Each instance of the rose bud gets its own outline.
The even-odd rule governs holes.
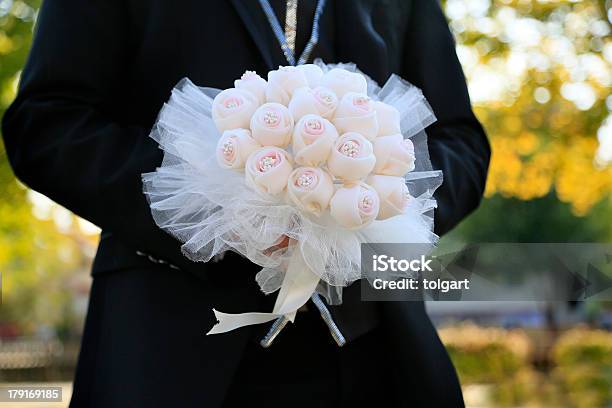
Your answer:
[[[378,125],[379,125],[378,136],[385,136],[397,134],[401,134],[400,125],[400,112],[394,107],[383,102],[376,101],[373,103],[375,112],[377,113]]]
[[[246,163],[245,170],[246,184],[257,191],[263,193],[274,195],[281,193],[286,187],[289,176],[293,170],[290,157],[286,151],[277,147],[262,147],[250,155]]]
[[[344,180],[356,180],[364,178],[371,172],[375,165],[376,159],[374,155],[372,143],[358,133],[351,132],[344,134],[337,139],[328,158],[328,168],[331,174]]]
[[[350,229],[355,229],[363,227],[367,225],[377,217],[380,203],[378,195],[372,187],[364,183],[355,183],[338,189],[333,196],[330,202],[330,213],[337,223],[343,227]]]
[[[293,151],[296,163],[305,166],[317,166],[325,162],[329,156],[335,140],[338,138],[338,134],[332,123],[321,117],[316,115],[306,115],[296,125],[293,132]]]
[[[409,193],[405,179],[401,177],[378,175],[372,175],[367,178],[367,183],[375,189],[380,199],[380,207],[377,219],[382,220],[405,213],[407,207],[412,197]]]
[[[300,209],[311,213],[318,216],[327,208],[334,191],[333,181],[330,175],[319,167],[301,167],[294,170],[289,177],[287,188],[289,199]]]
[[[234,129],[225,131],[217,144],[216,157],[220,166],[225,168],[240,169],[244,168],[246,162],[250,154],[262,146],[251,137],[250,131],[245,129]]]
[[[287,106],[295,90],[302,87],[307,87],[308,84],[306,76],[302,70],[292,66],[286,66],[284,67],[279,67],[279,69],[268,73],[268,82],[266,90],[266,98],[268,102],[273,102],[282,104]]]
[[[314,114],[319,115],[327,119],[331,119],[336,109],[338,102],[336,95],[330,90],[324,87],[317,87],[313,89],[304,87],[296,90],[288,106],[288,107],[294,118],[297,121],[307,114]]]
[[[337,108],[333,122],[339,133],[352,132],[356,132],[361,134],[372,141],[377,137],[379,128],[377,116],[372,100],[367,95],[349,92],[341,100]]]
[[[303,64],[296,67],[303,72],[306,78],[309,87],[314,88],[319,85],[320,81],[323,76],[323,72],[320,67],[314,64]]]
[[[277,146],[282,147],[286,146],[290,143],[294,122],[289,110],[283,105],[276,103],[266,103],[258,108],[253,115],[250,122],[250,126],[253,138],[263,146]]]
[[[221,132],[231,129],[242,128],[248,128],[250,120],[258,105],[256,97],[251,93],[240,89],[230,88],[220,92],[213,100],[212,109],[212,117],[217,129]]]
[[[374,153],[376,158],[376,162],[373,173],[377,174],[393,176],[402,176],[415,169],[415,155],[413,143],[410,139],[404,139],[400,133],[395,135],[378,137],[374,143]]]
[[[266,98],[265,94],[267,86],[267,81],[261,77],[253,71],[246,71],[241,77],[240,79],[234,81],[235,88],[240,89],[251,92],[257,99],[260,105],[266,102]]]
[[[331,89],[337,96],[340,99],[348,92],[367,94],[367,83],[365,77],[361,74],[338,68],[333,68],[321,77],[321,85]]]

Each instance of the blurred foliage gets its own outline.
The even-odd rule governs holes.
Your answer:
[[[612,405],[612,334],[599,330],[591,330],[583,328],[575,328],[563,334],[557,342],[553,350],[553,358],[556,366],[553,374],[574,406],[579,407],[604,407]]]
[[[531,360],[534,347],[534,340],[529,333],[521,329],[510,330],[480,327],[470,323],[455,325],[442,328],[438,331],[447,349],[456,368],[462,384],[494,384],[487,396],[490,401],[487,406],[529,406],[544,407],[557,406],[583,408],[589,407],[606,407],[612,405],[612,334],[605,331],[582,328],[577,328],[566,331],[557,339],[548,353],[554,366],[553,375],[549,377],[533,368]]]
[[[529,339],[521,330],[511,331],[495,328],[485,328],[469,323],[445,327],[439,330],[439,335],[447,347],[464,382],[469,383],[488,382],[513,375],[526,363],[532,352]]]
[[[0,271],[2,275],[2,306],[0,310],[0,323],[17,325],[18,333],[30,333],[44,327],[60,328],[69,323],[72,313],[71,277],[75,270],[85,270],[91,257],[91,248],[95,243],[95,239],[83,235],[74,216],[29,191],[15,179],[5,154],[4,146],[0,144]],[[0,117],[14,97],[19,76],[31,44],[33,25],[40,0],[17,1],[0,0]]]
[[[532,352],[532,345],[527,335],[521,330],[507,330],[496,328],[483,328],[470,323],[466,323],[455,326],[450,326],[439,329],[439,334],[448,351],[457,371],[462,384],[495,384],[495,388],[492,392],[491,398],[500,404],[509,405],[525,403],[535,384],[534,378],[536,374],[530,366],[529,359]]]
[[[492,159],[486,192],[487,197],[498,195],[526,200],[544,197],[553,191],[561,202],[569,203],[573,214],[586,215],[599,201],[606,200],[609,208],[612,188],[612,169],[611,162],[612,134],[609,126],[603,126],[605,119],[610,126],[610,87],[612,83],[612,45],[607,10],[611,5],[597,0],[576,1],[496,0],[447,0],[446,11],[458,43],[458,52],[467,76],[476,112],[490,135],[492,147]],[[606,137],[607,150],[603,151],[597,136]]]
[[[586,216],[579,217],[572,213],[571,204],[560,202],[554,194],[550,193],[543,197],[526,201],[516,198],[507,198],[497,195],[484,200],[479,209],[465,222],[445,237],[441,244],[448,242],[571,242],[579,243],[600,242],[612,242],[611,210],[608,201],[603,201],[595,205]]]

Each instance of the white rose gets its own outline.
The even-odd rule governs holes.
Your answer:
[[[356,132],[361,134],[372,141],[377,137],[379,128],[377,116],[372,100],[367,95],[351,92],[344,95],[337,108],[333,122],[339,133],[352,132]]]
[[[216,156],[219,165],[225,168],[240,169],[244,168],[246,162],[250,154],[262,146],[251,137],[251,131],[244,129],[233,129],[224,131],[222,136],[219,140],[217,147]]]
[[[316,114],[328,119],[332,118],[338,104],[338,100],[335,94],[327,88],[323,87],[317,87],[313,89],[305,87],[296,90],[293,95],[288,107],[294,118],[297,121],[307,114]]]
[[[289,198],[298,208],[318,216],[327,208],[334,192],[334,187],[332,177],[319,167],[301,167],[294,170],[289,177],[287,188]]]
[[[335,140],[338,138],[338,134],[332,123],[317,115],[305,115],[296,125],[293,132],[292,145],[296,163],[306,166],[317,166],[325,162],[329,156]]]
[[[328,168],[331,174],[344,180],[357,180],[365,177],[373,170],[376,160],[373,151],[373,146],[368,140],[358,133],[346,133],[339,137],[335,143],[328,160]]]
[[[405,213],[407,207],[411,199],[405,179],[401,177],[378,175],[373,175],[367,178],[367,183],[375,189],[380,199],[380,208],[377,219],[382,220]]]
[[[319,85],[320,81],[323,76],[323,72],[320,67],[314,64],[304,64],[296,67],[303,72],[307,80],[309,87],[314,88]]]
[[[217,129],[221,132],[231,129],[242,128],[248,128],[251,117],[257,108],[258,104],[255,96],[249,92],[240,89],[230,88],[220,92],[214,99],[212,106],[212,117]]]
[[[414,145],[410,139],[404,139],[400,133],[395,135],[378,137],[374,143],[374,153],[376,157],[376,164],[373,172],[377,174],[393,176],[402,176],[415,169],[415,156]]]
[[[378,136],[385,136],[397,134],[401,134],[400,123],[400,112],[394,107],[378,100],[373,103],[375,110],[377,114],[378,124],[379,125]]]
[[[284,67],[279,67],[279,69],[268,73],[268,82],[266,90],[266,98],[268,102],[273,102],[282,104],[287,106],[295,90],[302,87],[308,86],[307,78],[302,70],[292,66],[286,66]]]
[[[267,81],[261,77],[253,71],[246,71],[241,77],[240,79],[234,81],[235,88],[240,89],[251,92],[257,99],[260,105],[266,102],[266,96],[265,94],[267,86]]]
[[[367,82],[364,76],[358,73],[352,72],[338,68],[334,68],[324,74],[321,80],[321,85],[322,85],[332,90],[337,96],[340,99],[348,92],[367,94]]]
[[[263,146],[277,146],[282,147],[287,146],[290,142],[294,123],[293,118],[288,109],[283,105],[276,103],[266,103],[258,108],[253,115],[250,122],[250,126],[253,138]]]
[[[351,229],[355,229],[363,227],[367,225],[377,217],[380,203],[378,195],[372,187],[362,182],[343,186],[336,191],[330,202],[330,214],[338,224],[345,228]]]
[[[291,158],[285,150],[277,147],[263,147],[250,155],[245,166],[245,170],[246,184],[257,191],[266,194],[277,195],[284,191],[287,185],[288,178],[292,171]]]

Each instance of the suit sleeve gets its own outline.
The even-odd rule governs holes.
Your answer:
[[[18,178],[26,184],[82,217],[117,236],[129,245],[182,267],[192,268],[196,265],[182,256],[178,242],[156,227],[142,190],[141,173],[152,171],[161,163],[162,155],[155,142],[148,137],[149,129],[123,123],[111,112],[118,112],[115,104],[123,103],[125,97],[124,72],[130,58],[127,13],[119,0],[45,0],[40,12],[31,54],[22,75],[17,97],[3,118],[3,135],[9,160]]]
[[[421,89],[432,107],[438,121],[428,128],[430,158],[434,168],[442,170],[444,175],[444,182],[435,195],[438,202],[438,208],[435,214],[435,231],[440,235],[446,233],[477,207],[483,195],[490,156],[490,148],[485,132],[472,111],[465,79],[455,51],[455,44],[444,15],[437,0],[415,0],[412,7],[411,18],[407,30],[402,75]]]

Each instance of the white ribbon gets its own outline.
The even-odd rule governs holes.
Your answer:
[[[228,332],[241,327],[250,325],[259,324],[271,321],[283,316],[292,322],[294,321],[297,311],[301,307],[307,302],[315,291],[320,278],[315,274],[311,270],[306,263],[299,249],[295,248],[291,257],[278,295],[272,313],[261,313],[257,312],[234,314],[223,313],[213,309],[214,314],[218,321],[207,334],[208,335]]]

